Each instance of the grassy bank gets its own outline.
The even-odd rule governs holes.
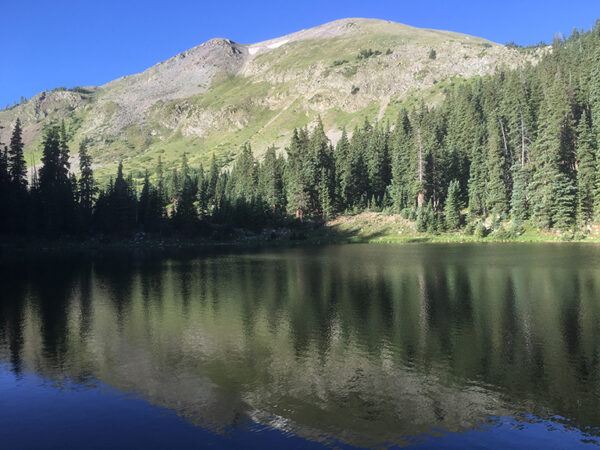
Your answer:
[[[600,233],[579,234],[544,231],[526,225],[521,233],[513,234],[504,232],[490,233],[486,236],[478,236],[461,231],[457,232],[429,233],[416,231],[415,223],[407,220],[398,215],[389,215],[372,212],[366,212],[350,216],[342,216],[330,221],[310,239],[319,239],[317,234],[321,234],[320,239],[324,241],[361,243],[387,243],[391,244],[402,243],[464,243],[487,242],[527,242],[532,243],[555,242],[581,242],[600,243]]]

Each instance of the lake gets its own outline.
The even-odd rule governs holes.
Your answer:
[[[264,250],[226,251],[164,258],[115,254],[92,258],[42,258],[35,262],[4,263],[0,268],[0,447],[10,449],[66,448],[157,449],[190,448],[389,448],[594,448],[600,445],[600,246],[590,244],[356,245]]]

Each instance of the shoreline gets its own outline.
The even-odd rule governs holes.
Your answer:
[[[423,244],[543,244],[556,243],[600,244],[600,234],[585,235],[581,234],[562,234],[540,230],[530,227],[517,236],[505,232],[493,233],[483,237],[461,231],[432,233],[416,231],[414,223],[395,215],[371,212],[341,216],[322,224],[307,222],[301,225],[264,230],[260,233],[253,233],[247,230],[236,230],[229,239],[218,240],[205,237],[175,237],[138,233],[129,237],[100,236],[92,237],[68,237],[55,239],[23,237],[0,237],[0,261],[45,256],[101,256],[105,254],[131,254],[168,256],[188,253],[193,254],[254,249],[283,248],[352,244],[398,245]]]
[[[374,237],[362,236],[340,236],[328,229],[314,231],[302,239],[269,239],[259,237],[226,241],[216,241],[205,239],[160,238],[150,237],[142,239],[130,238],[115,239],[108,242],[96,239],[71,239],[49,240],[38,239],[20,240],[16,242],[0,241],[0,261],[22,258],[53,256],[100,256],[112,254],[123,254],[157,256],[179,255],[189,253],[193,254],[258,249],[270,249],[336,245],[368,244],[377,245],[398,245],[429,244],[433,245],[456,244],[462,245],[477,244],[600,244],[600,238],[572,239],[529,234],[511,238],[499,238],[492,236],[482,238],[460,233],[445,233],[435,234],[427,233],[385,234]]]

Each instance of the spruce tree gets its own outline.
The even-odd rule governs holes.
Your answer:
[[[327,220],[333,217],[334,213],[334,209],[333,202],[332,198],[333,194],[331,187],[328,181],[327,170],[322,167],[321,172],[319,189],[320,201],[320,205],[321,215],[324,220]]]
[[[563,172],[559,172],[556,180],[554,180],[554,190],[555,200],[552,221],[553,219],[553,226],[564,231],[571,230],[575,224],[576,199],[576,187],[574,182],[568,175]]]
[[[596,161],[594,143],[591,127],[586,111],[580,119],[577,129],[577,143],[576,147],[577,167],[577,216],[580,226],[587,227],[592,221],[594,217],[594,200],[597,180],[596,173]]]
[[[173,204],[177,201],[177,197],[181,191],[181,187],[180,176],[177,168],[173,167],[171,171],[168,187],[167,197],[169,202]]]
[[[14,192],[21,193],[25,191],[28,183],[27,178],[27,169],[24,156],[24,145],[22,139],[22,128],[20,119],[17,119],[13,130],[8,151],[8,164],[10,177]]]
[[[12,133],[8,150],[7,159],[10,182],[10,191],[8,195],[7,212],[8,219],[6,226],[13,233],[24,233],[27,224],[28,208],[28,195],[27,188],[28,184],[27,175],[27,169],[24,157],[24,145],[22,139],[22,129],[20,120],[17,119]]]
[[[156,186],[157,196],[162,208],[165,206],[166,198],[166,191],[164,175],[164,169],[162,159],[159,155],[156,170]]]
[[[530,207],[528,195],[528,187],[530,180],[530,173],[527,165],[520,166],[520,165],[515,166],[513,176],[513,187],[511,199],[511,216],[517,225],[521,225],[524,221],[528,219],[530,214]]]
[[[159,193],[158,188],[151,184],[149,172],[146,170],[143,183],[138,202],[138,224],[140,228],[146,232],[156,232],[161,230],[162,224],[164,217],[164,206]]]
[[[367,166],[365,156],[365,151],[371,130],[371,125],[366,120],[362,128],[355,128],[352,138],[350,142],[346,180],[345,194],[348,208],[364,208],[367,203],[368,185]]]
[[[10,187],[11,183],[8,165],[8,151],[6,148],[2,149],[0,147],[0,211],[7,215],[10,213],[9,207],[10,191]],[[8,233],[9,229],[7,220],[0,220],[0,234]]]
[[[210,168],[207,179],[206,196],[209,207],[213,207],[216,203],[216,190],[220,172],[220,168],[217,162],[214,153],[211,158]]]
[[[399,114],[394,130],[391,137],[390,150],[392,186],[391,188],[392,196],[392,200],[397,213],[408,207],[413,205],[413,196],[411,186],[414,185],[415,179],[414,175],[417,171],[416,166],[416,154],[413,143],[412,128],[410,121],[408,111],[402,110]]]
[[[138,223],[142,229],[146,230],[146,226],[149,220],[148,214],[149,212],[151,189],[152,189],[148,170],[145,171],[144,179],[138,202]]]
[[[285,197],[283,175],[283,160],[278,158],[274,147],[269,147],[266,153],[263,161],[260,166],[259,177],[259,188],[261,197],[265,201],[272,212],[282,213],[285,207]]]
[[[198,215],[195,203],[197,195],[197,183],[191,176],[186,153],[182,156],[181,177],[181,186],[180,191],[177,196],[173,218],[176,227],[190,233],[197,224],[198,219]]]
[[[253,200],[257,193],[258,171],[256,161],[252,153],[251,147],[248,143],[243,146],[241,151],[236,159],[230,175],[229,194],[232,199],[238,199],[249,203]]]
[[[448,230],[457,230],[461,225],[461,204],[460,195],[461,189],[458,180],[454,180],[450,182],[444,208],[445,223]]]
[[[98,227],[103,231],[110,234],[127,235],[134,231],[136,225],[137,211],[137,200],[135,190],[130,178],[126,178],[124,174],[122,160],[118,164],[116,179],[110,181],[106,189],[100,193],[96,204],[95,215],[95,221]]]
[[[485,150],[483,146],[478,146],[473,149],[468,183],[468,203],[469,215],[472,219],[478,217],[485,217],[488,213],[486,200],[487,196],[487,168]]]
[[[590,69],[589,94],[590,98],[592,126],[596,144],[596,147],[600,148],[600,45],[597,40],[595,45],[595,49],[592,51],[594,55]]]
[[[309,160],[308,147],[308,141],[306,135],[302,130],[294,129],[289,146],[287,149],[288,159],[286,167],[285,174],[288,213],[301,220],[308,211],[310,203],[308,188],[308,181],[304,176],[304,169]]]
[[[310,136],[309,143],[310,153],[308,161],[304,166],[303,175],[307,181],[306,188],[308,195],[310,212],[314,215],[324,215],[324,210],[323,199],[327,198],[328,203],[327,208],[332,209],[334,204],[333,199],[335,191],[335,170],[333,152],[330,142],[325,133],[321,119],[319,118],[315,127]]]
[[[58,127],[52,126],[46,132],[43,143],[42,167],[39,174],[39,190],[42,209],[41,217],[43,229],[48,235],[55,236],[69,231],[73,229],[75,205],[73,187],[68,168],[68,147],[64,141],[65,136]]]
[[[369,130],[367,138],[365,155],[366,155],[368,182],[369,189],[366,195],[370,198],[374,198],[376,203],[380,205],[391,178],[390,161],[388,143],[388,130],[382,126],[378,125]]]
[[[350,142],[345,128],[343,128],[341,136],[336,145],[334,153],[334,159],[336,170],[336,196],[339,202],[339,206],[341,210],[346,210],[351,204],[351,194],[348,188],[353,184],[351,179],[352,173],[350,163]]]
[[[500,119],[494,115],[489,118],[488,133],[487,170],[487,186],[486,199],[487,209],[497,217],[502,216],[508,212],[508,201],[509,197],[508,190],[508,185],[506,171],[507,163],[505,157],[506,150],[498,123]]]
[[[85,230],[88,230],[91,224],[94,203],[97,190],[92,167],[92,160],[88,152],[88,142],[85,138],[80,144],[79,149],[79,169],[80,173],[79,184],[79,208],[82,224]]]
[[[571,159],[575,155],[571,147],[573,143],[569,138],[571,129],[572,111],[567,95],[567,91],[559,74],[555,74],[552,84],[546,90],[539,120],[540,128],[534,150],[531,155],[533,166],[532,182],[530,186],[532,210],[532,218],[537,226],[544,228],[549,228],[555,225],[561,228],[568,228],[575,217],[576,204],[574,194],[575,184],[571,170],[573,165]]]

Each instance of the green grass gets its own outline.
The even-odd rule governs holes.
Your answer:
[[[581,242],[600,243],[600,235],[590,235],[544,231],[528,224],[519,235],[504,232],[492,233],[485,237],[481,237],[461,231],[457,232],[442,232],[438,233],[420,232],[415,231],[415,224],[398,216],[381,213],[362,213],[355,216],[342,216],[330,222],[324,227],[314,232],[309,239],[320,242],[340,242],[361,243],[400,244],[418,242],[443,243],[469,243],[482,242],[497,243],[502,242],[527,243],[564,242]]]
[[[409,33],[385,32],[374,31],[373,33],[354,34],[326,39],[314,39],[292,42],[281,48],[258,56],[255,60],[257,64],[267,64],[276,71],[286,71],[292,69],[305,69],[317,64],[323,64],[328,67],[344,72],[357,65],[367,64],[372,60],[376,60],[387,57],[387,49],[392,49],[415,42],[425,45],[433,45],[448,39],[448,37],[429,32],[419,33],[416,37],[413,31]],[[357,56],[369,49],[380,54],[365,58]]]

